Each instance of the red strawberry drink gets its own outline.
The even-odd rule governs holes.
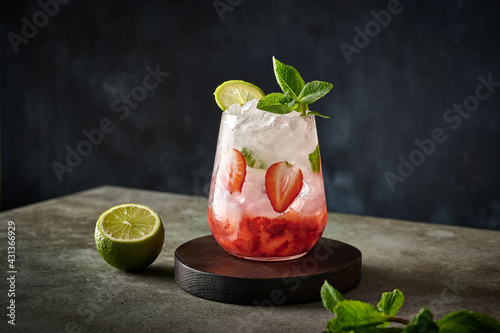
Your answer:
[[[257,260],[284,260],[297,258],[308,252],[321,237],[327,222],[327,212],[315,120],[313,115],[301,116],[296,111],[286,114],[278,114],[262,111],[256,108],[257,99],[243,105],[233,104],[222,116],[208,204],[208,222],[213,235],[217,241],[227,252],[238,257]]]

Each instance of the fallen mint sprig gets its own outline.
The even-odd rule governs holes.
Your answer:
[[[276,78],[283,93],[271,93],[266,95],[259,100],[256,108],[278,114],[285,114],[294,111],[300,112],[302,116],[313,114],[325,118],[331,118],[317,112],[311,111],[307,112],[309,105],[315,102],[326,95],[334,87],[330,83],[322,81],[311,81],[306,84],[297,70],[293,67],[282,63],[273,56],[273,66]]]
[[[392,292],[383,293],[380,301],[376,307],[370,304],[356,300],[345,300],[340,292],[325,281],[321,289],[321,297],[325,308],[337,316],[326,322],[327,333],[348,332],[370,333],[375,332],[430,333],[438,332],[442,333],[461,332],[465,333],[500,332],[500,322],[489,315],[468,311],[454,311],[434,323],[432,312],[427,308],[423,308],[411,321],[395,316],[404,302],[404,297],[401,291],[397,289]],[[386,327],[391,323],[405,324],[405,328],[395,327]]]

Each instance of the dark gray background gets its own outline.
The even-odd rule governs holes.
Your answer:
[[[206,196],[211,175],[221,112],[214,101],[212,93],[224,80],[239,79],[253,82],[267,92],[279,90],[272,71],[271,56],[296,67],[306,80],[325,80],[334,84],[333,92],[312,106],[333,119],[317,119],[329,211],[359,214],[494,229],[500,229],[499,126],[500,86],[455,130],[442,119],[445,111],[474,93],[480,76],[500,82],[500,3],[492,1],[401,1],[402,12],[391,16],[389,23],[347,62],[340,47],[342,42],[354,45],[355,27],[362,29],[374,18],[370,12],[387,9],[388,1],[219,1],[233,5],[220,16],[211,1],[71,1],[60,8],[16,54],[7,36],[10,32],[22,35],[23,16],[31,22],[42,8],[34,1],[2,1],[1,16],[1,132],[2,208],[7,209],[97,186],[108,184]],[[386,171],[397,173],[399,155],[406,158],[417,148],[413,140],[429,138],[434,128],[442,128],[448,138],[402,183],[397,183],[392,192],[383,176]],[[76,149],[83,136],[82,131],[97,128],[102,118],[109,118],[115,128],[69,173],[64,173],[60,183],[53,169],[53,161],[65,164],[66,146]],[[123,120],[112,109],[112,102],[142,83],[147,65],[170,74]]]

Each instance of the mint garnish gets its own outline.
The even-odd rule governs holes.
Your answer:
[[[262,169],[267,169],[267,167],[264,162],[260,159],[249,149],[245,147],[241,150],[241,152],[247,165],[253,168]]]
[[[308,155],[309,157],[309,161],[311,162],[312,170],[315,173],[319,173],[320,171],[320,162],[319,145],[317,145],[314,151]]]
[[[449,313],[440,320],[435,322],[432,313],[428,308],[424,308],[410,321],[395,316],[403,303],[404,299],[402,292],[397,289],[392,292],[382,293],[382,298],[376,307],[368,303],[355,300],[345,300],[339,291],[332,287],[326,280],[321,289],[321,297],[325,308],[337,315],[326,323],[327,333],[334,332],[401,332],[405,333],[416,332],[424,333],[439,332],[500,332],[500,322],[489,315],[462,310]],[[407,325],[403,328],[395,327],[386,327],[390,322]]]
[[[272,93],[265,96],[259,100],[256,108],[274,113],[281,114],[289,113],[295,110],[301,113],[301,116],[312,114],[325,118],[331,118],[317,112],[311,111],[307,112],[308,106],[326,95],[332,89],[333,85],[327,82],[321,81],[314,81],[306,83],[296,69],[289,65],[285,65],[273,57],[273,67],[277,81],[283,92],[284,93]]]

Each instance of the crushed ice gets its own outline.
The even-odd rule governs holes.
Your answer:
[[[287,129],[293,131],[297,129],[297,127],[305,122],[305,126],[308,127],[309,123],[308,119],[299,116],[298,111],[293,111],[290,113],[281,115],[256,109],[258,101],[254,99],[240,106],[238,103],[233,103],[225,112],[226,118],[226,122],[232,130],[238,125],[242,127],[243,130],[256,132],[257,131],[261,131],[271,127],[277,130],[282,129]]]

